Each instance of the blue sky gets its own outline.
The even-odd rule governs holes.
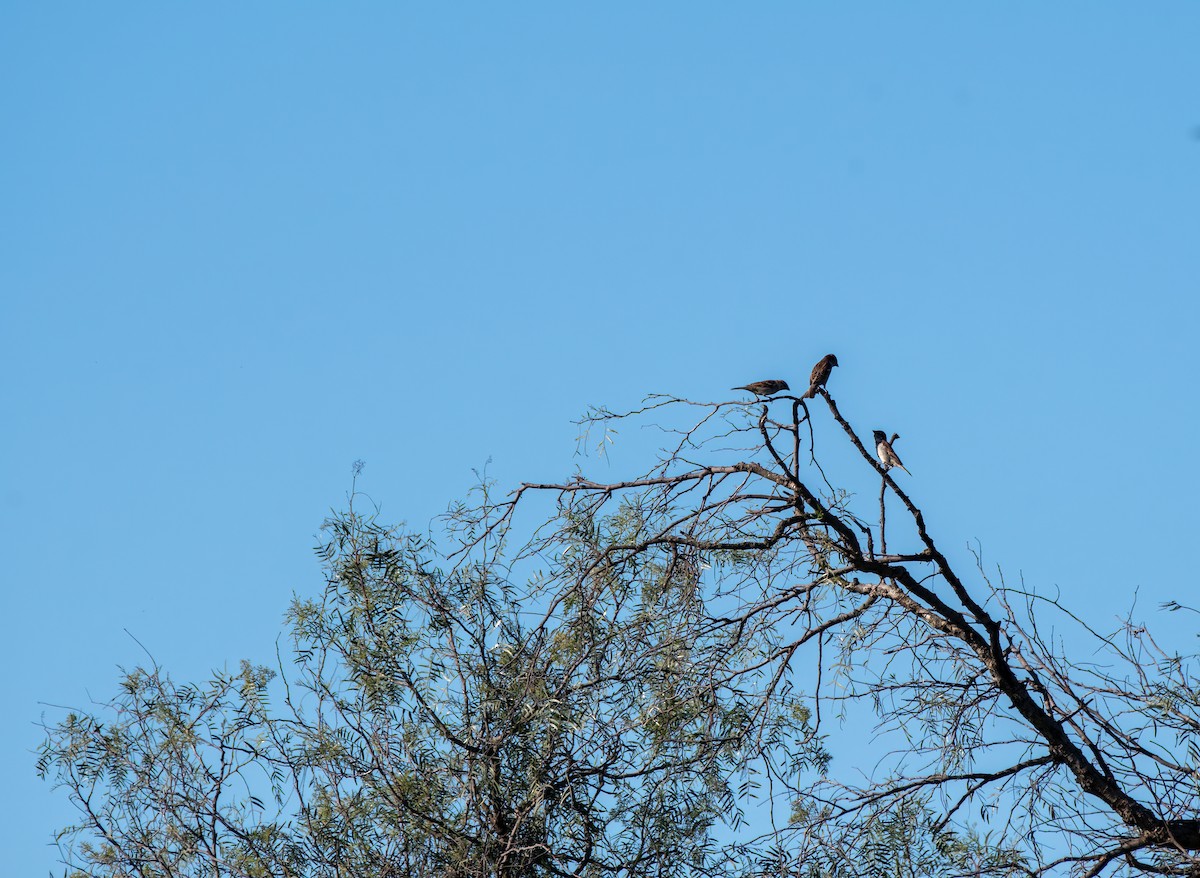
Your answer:
[[[322,585],[311,551],[323,515],[343,503],[354,459],[367,461],[361,483],[390,517],[421,527],[467,489],[484,463],[503,488],[572,471],[576,418],[588,404],[631,405],[652,391],[723,400],[730,386],[770,376],[800,382],[824,352],[840,356],[831,389],[859,428],[898,430],[915,497],[946,546],[979,540],[987,558],[1107,623],[1139,594],[1138,613],[1196,593],[1182,554],[1194,546],[1200,254],[1200,8],[1192,4],[756,4],[262,4],[9,4],[0,11],[2,394],[0,506],[9,626],[0,750],[12,874],[41,874],[56,864],[48,836],[71,815],[32,773],[42,703],[80,705],[113,693],[118,667],[145,659],[126,629],[181,679],[272,655],[288,598]],[[645,462],[645,434],[620,436],[613,462],[584,461],[595,476],[627,474]],[[1161,621],[1181,649],[1195,642],[1176,615]]]

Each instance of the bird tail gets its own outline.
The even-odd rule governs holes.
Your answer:
[[[802,395],[801,399],[811,399],[815,397],[817,389],[817,385],[814,384],[810,386],[808,390]]]
[[[903,470],[908,474],[912,476],[911,472],[907,470],[907,469],[901,462],[900,464],[897,460],[896,466],[897,466]]]

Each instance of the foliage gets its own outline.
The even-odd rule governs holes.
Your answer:
[[[655,416],[672,441],[649,470],[625,481],[528,484],[496,501],[488,484],[446,516],[442,551],[427,537],[390,527],[350,506],[325,524],[325,592],[290,608],[295,664],[218,676],[204,687],[177,686],[155,665],[127,674],[119,696],[93,713],[75,712],[49,725],[38,769],[70,794],[82,818],[59,837],[67,867],[95,876],[568,876],[868,875],[1195,874],[1200,846],[1197,798],[1200,710],[1194,658],[1167,654],[1140,628],[1129,623],[1115,637],[1092,632],[1056,602],[976,573],[960,576],[929,533],[923,512],[865,447],[822,387],[832,424],[818,433],[807,401],[791,396],[755,404],[657,399],[632,414],[593,411],[584,422],[604,435],[621,419]],[[880,747],[861,765],[835,765],[828,746],[840,723],[872,724]],[[1048,625],[1075,624],[1106,658],[1074,663]],[[879,486],[878,504],[859,500],[863,483]]]

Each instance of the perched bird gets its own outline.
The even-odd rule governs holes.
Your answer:
[[[829,378],[833,367],[839,366],[837,358],[834,354],[829,354],[824,357],[813,367],[810,377],[810,387],[802,398],[809,399],[815,397],[818,387],[824,386]]]
[[[747,385],[733,388],[732,389],[737,390],[742,389],[747,390],[760,397],[768,397],[785,390],[791,389],[785,380],[764,380],[751,383]]]
[[[890,441],[883,431],[875,430],[873,434],[876,445],[877,454],[885,470],[895,466],[902,469],[911,476],[911,472],[909,472],[893,449],[891,443],[899,438],[899,434],[893,434]]]

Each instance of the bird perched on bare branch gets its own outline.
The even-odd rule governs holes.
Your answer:
[[[839,366],[837,358],[834,354],[829,354],[824,357],[813,367],[810,377],[810,386],[802,398],[807,399],[815,397],[818,387],[824,386],[829,378],[833,367]]]
[[[911,472],[905,467],[893,449],[891,443],[900,438],[898,434],[893,434],[890,441],[883,431],[875,430],[873,434],[876,445],[877,454],[885,470],[895,466],[902,469],[911,476]]]
[[[747,385],[733,388],[735,390],[742,389],[747,390],[756,395],[762,397],[768,397],[785,390],[791,389],[785,380],[764,380],[751,383]]]

